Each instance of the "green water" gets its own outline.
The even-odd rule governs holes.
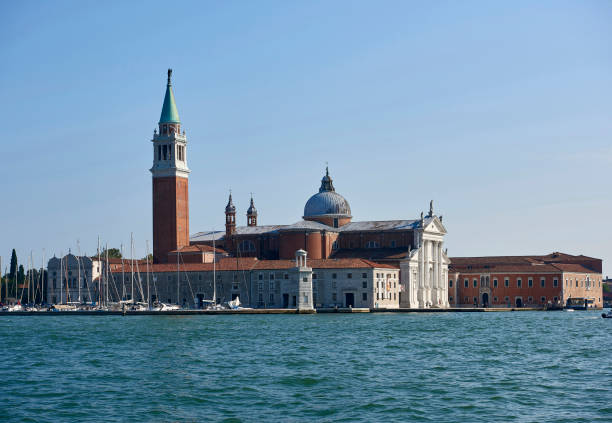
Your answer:
[[[0,326],[0,420],[5,422],[38,421],[68,422],[87,421],[121,422],[264,421],[377,421],[470,422],[480,421],[555,422],[609,422],[612,417],[612,319],[601,319],[598,312],[519,312],[495,313],[312,315],[173,316],[1,316]]]

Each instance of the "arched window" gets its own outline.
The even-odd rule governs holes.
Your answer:
[[[240,252],[254,252],[255,250],[255,246],[253,242],[249,240],[244,240],[242,241],[241,241],[238,247]]]

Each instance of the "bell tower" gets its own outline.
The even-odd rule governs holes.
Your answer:
[[[152,174],[153,202],[153,259],[155,263],[164,263],[168,261],[168,253],[179,248],[189,245],[189,217],[188,194],[188,178],[190,171],[187,165],[186,154],[187,139],[184,130],[181,134],[181,124],[176,106],[171,82],[172,70],[169,68],[166,91],[159,124],[153,135],[153,165],[150,170]]]

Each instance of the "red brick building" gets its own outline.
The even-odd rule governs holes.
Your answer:
[[[565,305],[587,301],[589,307],[601,308],[603,304],[602,281],[602,260],[581,255],[577,256],[556,252],[542,256],[459,257],[451,258],[448,276],[449,303],[453,306],[520,307],[537,307]]]

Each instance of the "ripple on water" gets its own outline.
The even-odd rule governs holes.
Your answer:
[[[137,421],[170,422],[216,421],[237,422],[283,421],[361,422],[382,421],[462,422],[491,421],[609,422],[612,412],[612,361],[608,356],[611,326],[595,312],[573,313],[507,313],[388,314],[288,316],[189,316],[180,318],[145,316],[125,318],[112,316],[2,317],[0,332],[2,355],[0,362],[3,387],[0,391],[0,411],[7,422],[38,421]]]

